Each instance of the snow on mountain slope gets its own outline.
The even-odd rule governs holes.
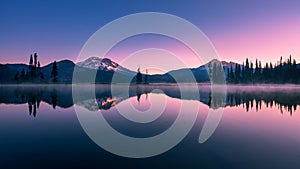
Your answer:
[[[133,72],[129,70],[125,68],[124,68],[117,63],[107,58],[91,57],[81,62],[78,62],[77,65],[81,67],[92,69],[97,69],[107,71],[114,71],[129,72]]]

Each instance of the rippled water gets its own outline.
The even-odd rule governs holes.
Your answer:
[[[120,167],[133,168],[137,167],[156,168],[164,167],[183,168],[300,168],[300,146],[300,113],[299,109],[300,101],[300,86],[227,86],[225,95],[212,91],[209,85],[199,85],[199,93],[195,95],[189,84],[180,88],[176,85],[149,85],[131,86],[127,92],[122,85],[113,87],[114,95],[110,85],[98,85],[94,88],[88,85],[75,87],[80,91],[80,95],[73,102],[71,85],[11,86],[0,86],[0,130],[1,134],[0,143],[0,168],[52,168],[81,167],[95,168]],[[183,105],[198,110],[190,130],[187,134],[176,146],[165,152],[154,157],[136,159],[118,156],[105,150],[97,145],[97,141],[93,140],[90,134],[86,134],[78,118],[81,115],[75,112],[75,108],[85,110],[97,118],[101,115],[114,130],[123,135],[136,138],[147,138],[156,136],[171,128],[180,115],[180,111]],[[203,142],[198,140],[208,118],[219,118],[219,122]],[[192,119],[194,114],[188,111],[184,115]],[[90,91],[95,91],[94,98],[86,94]],[[108,138],[109,134],[99,132],[103,138]],[[220,115],[216,110],[225,110]],[[170,137],[168,141],[172,142],[175,137]],[[128,106],[137,111],[129,111]],[[185,97],[181,98],[184,91]],[[181,124],[183,128],[187,124]],[[111,140],[112,144],[117,140]],[[124,143],[124,147],[129,146]]]

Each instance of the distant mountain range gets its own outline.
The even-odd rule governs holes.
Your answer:
[[[85,72],[86,75],[89,72],[93,72],[97,69],[97,73],[95,81],[97,83],[110,83],[113,75],[117,73],[122,76],[117,77],[124,77],[123,81],[124,80],[128,80],[126,77],[132,78],[137,72],[130,70],[107,58],[91,57],[83,61],[76,63],[77,68],[81,72]],[[172,83],[176,81],[172,76],[177,77],[176,82],[188,82],[191,80],[187,78],[186,72],[191,71],[198,82],[209,82],[209,77],[205,66],[211,66],[213,62],[218,62],[217,60],[213,60],[205,65],[202,65],[196,68],[188,68],[173,70],[164,74],[148,75],[148,83]],[[16,83],[14,76],[17,71],[21,72],[23,68],[26,72],[29,66],[25,64],[0,64],[0,83]],[[58,72],[58,76],[57,78],[59,83],[72,83],[73,71],[75,66],[75,63],[69,60],[63,60],[57,62]],[[43,73],[45,82],[51,83],[51,72],[53,63],[47,65],[40,68]],[[229,63],[223,61],[222,63],[225,69],[229,68],[232,64],[234,67],[236,63],[231,62]],[[122,83],[122,80],[116,82]],[[132,81],[135,81],[134,77]]]

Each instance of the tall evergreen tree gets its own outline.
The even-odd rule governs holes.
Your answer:
[[[249,69],[250,73],[250,82],[253,83],[253,63],[251,61],[250,66],[250,71]]]
[[[235,68],[236,66],[235,73],[235,83],[240,83],[240,82],[241,68],[239,64],[236,63],[236,64]]]
[[[266,63],[265,68],[263,70],[263,76],[264,82],[268,82],[269,76],[269,67],[268,63]]]
[[[52,66],[51,77],[53,82],[57,82],[58,70],[56,61],[54,61]]]
[[[38,57],[36,52],[35,54],[34,52],[34,66],[36,69],[37,65],[37,60],[38,62],[37,57]]]
[[[141,84],[142,82],[142,75],[140,71],[140,66],[137,71],[136,78],[136,84]]]
[[[33,58],[31,53],[30,58],[29,65],[32,66],[33,64]]]
[[[241,75],[240,82],[244,83],[245,82],[245,78],[246,74],[244,62],[243,63],[241,69]]]

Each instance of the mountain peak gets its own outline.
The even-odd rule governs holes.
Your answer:
[[[108,58],[91,57],[81,62],[78,62],[77,65],[83,67],[93,69],[97,69],[109,71],[116,71],[118,69],[119,65],[115,62],[111,60]]]

